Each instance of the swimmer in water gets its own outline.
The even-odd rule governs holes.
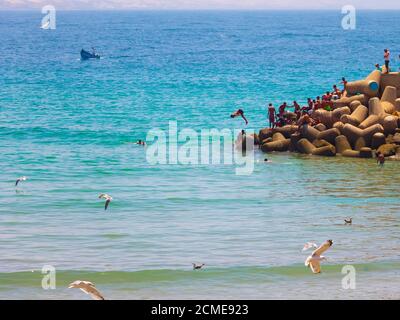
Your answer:
[[[242,109],[238,109],[238,110],[231,114],[230,117],[233,118],[238,117],[236,116],[241,116],[244,120],[247,126],[248,122],[248,121],[244,115],[244,113]]]
[[[376,155],[377,159],[377,163],[381,166],[383,166],[385,162],[385,157],[383,153],[379,152],[377,152]]]
[[[141,140],[138,140],[136,143],[137,145],[141,145],[145,146],[146,144],[146,142]]]

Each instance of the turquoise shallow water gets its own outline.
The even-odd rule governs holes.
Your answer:
[[[237,177],[234,165],[150,165],[146,160],[145,150],[131,143],[156,127],[167,129],[169,119],[178,121],[179,128],[218,128],[241,129],[242,121],[229,119],[229,114],[240,106],[244,109],[253,129],[266,126],[266,101],[300,100],[320,94],[343,76],[352,79],[364,77],[381,57],[383,46],[397,50],[399,12],[360,12],[356,31],[343,31],[340,26],[341,12],[58,12],[56,31],[39,30],[41,12],[0,12],[0,165],[0,298],[86,299],[79,291],[65,289],[67,282],[78,279],[93,280],[108,298],[256,298],[399,298],[399,230],[398,197],[399,163],[387,162],[384,168],[378,168],[373,160],[330,159],[287,154],[270,154],[271,163],[263,163],[263,155],[256,153],[254,174]],[[314,276],[302,264],[307,255],[300,251],[305,241],[321,242],[327,239],[334,241],[321,275]],[[49,264],[57,268],[57,290],[44,291],[40,286],[42,266]],[[358,274],[356,290],[342,290],[341,266],[354,263]],[[100,61],[79,62],[79,49],[94,45],[103,57]],[[107,192],[115,198],[106,213],[97,197],[100,192]],[[206,262],[206,270],[191,272],[191,262]],[[21,174],[29,177],[15,192],[14,182]],[[343,218],[353,216],[354,226],[343,226]]]

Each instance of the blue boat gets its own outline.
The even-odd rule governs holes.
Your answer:
[[[81,55],[81,60],[98,59],[100,59],[100,55],[96,54],[93,50],[93,53],[91,53],[83,49],[82,49],[80,53]]]

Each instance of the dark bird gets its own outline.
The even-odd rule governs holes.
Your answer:
[[[193,266],[193,270],[197,270],[202,268],[202,267],[206,265],[204,264],[202,264],[198,265],[194,263],[192,263]]]
[[[100,194],[99,197],[101,199],[105,199],[106,201],[105,200],[105,205],[104,210],[107,210],[108,207],[113,198],[110,195],[106,194]]]
[[[345,219],[344,220],[346,225],[349,225],[347,224],[351,225],[352,223],[352,219],[350,216],[349,220]]]
[[[15,183],[15,187],[16,186],[20,183],[19,182],[27,180],[28,179],[24,176],[23,176],[19,178],[18,178]]]

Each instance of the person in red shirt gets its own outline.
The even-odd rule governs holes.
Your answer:
[[[269,127],[271,128],[275,127],[275,121],[276,111],[273,105],[272,104],[271,102],[268,107],[268,113],[269,123]]]
[[[322,99],[326,101],[330,101],[332,97],[331,93],[328,91],[325,93],[326,94],[322,96]]]

